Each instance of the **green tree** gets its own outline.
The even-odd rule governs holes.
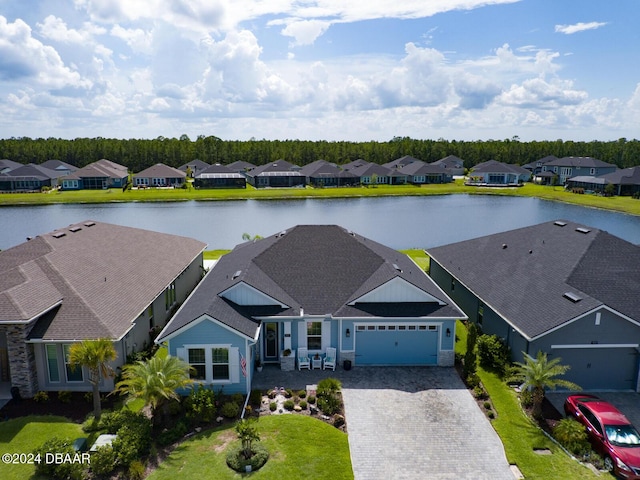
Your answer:
[[[151,409],[151,416],[155,424],[160,422],[163,408],[170,399],[178,399],[179,395],[175,390],[186,387],[192,383],[190,376],[190,366],[185,362],[177,357],[168,355],[163,357],[155,356],[146,361],[139,361],[133,364],[127,365],[123,369],[122,380],[117,383],[115,392],[134,398],[141,398]]]
[[[259,441],[260,437],[258,433],[255,418],[250,418],[246,419],[241,419],[236,423],[235,430],[242,445],[243,453],[245,458],[248,459],[253,455],[252,446],[253,448],[253,443]]]
[[[581,390],[580,386],[572,382],[559,377],[567,372],[571,366],[560,364],[561,360],[559,357],[549,360],[546,353],[539,350],[535,358],[523,351],[525,362],[514,362],[516,368],[512,377],[514,380],[523,382],[521,388],[527,388],[532,390],[533,403],[532,410],[533,417],[539,417],[542,412],[542,404],[545,397],[545,388],[554,389],[557,387],[562,387],[574,390]]]
[[[98,419],[101,415],[101,405],[99,387],[100,382],[102,378],[113,377],[114,373],[109,363],[117,358],[117,353],[111,340],[105,338],[94,340],[86,340],[80,343],[73,344],[69,350],[69,362],[72,368],[85,367],[89,370],[89,381],[92,386],[93,394],[93,402],[94,416]]]

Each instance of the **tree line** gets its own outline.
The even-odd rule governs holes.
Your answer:
[[[396,137],[386,142],[371,141],[367,142],[284,140],[223,140],[214,136],[199,136],[193,141],[186,134],[178,138],[133,139],[85,138],[68,139],[15,137],[0,140],[0,159],[7,159],[26,164],[33,163],[39,164],[51,159],[61,160],[78,168],[104,158],[126,166],[133,172],[137,172],[157,163],[178,167],[195,159],[211,164],[227,164],[237,161],[244,161],[259,165],[282,159],[301,166],[320,159],[341,165],[359,159],[381,164],[408,155],[429,163],[453,154],[463,160],[465,168],[470,168],[479,163],[492,159],[502,162],[523,165],[550,155],[558,157],[575,156],[590,156],[622,168],[640,165],[640,139],[627,140],[578,142],[565,140],[521,142],[518,137],[502,140],[471,141],[414,139],[407,137]]]

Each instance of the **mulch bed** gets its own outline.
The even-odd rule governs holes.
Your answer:
[[[75,392],[71,393],[70,402],[63,402],[59,400],[55,392],[49,392],[49,401],[37,402],[33,399],[10,400],[5,406],[0,409],[0,419],[7,420],[32,415],[52,415],[65,417],[76,423],[81,423],[86,419],[87,415],[93,411],[93,405],[92,401],[86,401],[84,392]],[[102,409],[112,409],[114,405],[119,399],[116,397],[106,397],[102,402]]]

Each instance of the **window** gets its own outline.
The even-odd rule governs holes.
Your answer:
[[[188,349],[188,361],[189,365],[193,368],[190,373],[190,378],[194,380],[206,380],[206,370],[205,349],[203,348]]]
[[[165,307],[167,311],[175,304],[176,300],[176,295],[175,282],[172,282],[167,288],[165,291]]]
[[[322,322],[307,322],[307,346],[308,350],[322,350]]]
[[[594,176],[595,174],[596,176],[596,168],[591,168],[590,171],[590,175]]]
[[[477,321],[479,325],[482,325],[483,321],[484,307],[484,305],[481,301],[478,306],[477,317]]]
[[[72,367],[69,361],[70,345],[67,344],[63,346],[65,366],[67,381],[70,382],[83,382],[83,370],[81,366]]]
[[[212,356],[212,364],[213,380],[229,380],[230,376],[229,375],[230,370],[229,367],[229,349],[225,348],[212,348],[211,352]]]
[[[453,291],[455,290],[455,279],[453,278],[451,279],[450,290]]]
[[[60,377],[58,363],[58,354],[57,346],[49,343],[46,347],[46,352],[48,368],[49,382],[60,382]]]

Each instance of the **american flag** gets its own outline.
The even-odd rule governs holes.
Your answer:
[[[240,352],[240,363],[242,371],[243,376],[246,377],[247,375],[246,364],[246,360]]]

